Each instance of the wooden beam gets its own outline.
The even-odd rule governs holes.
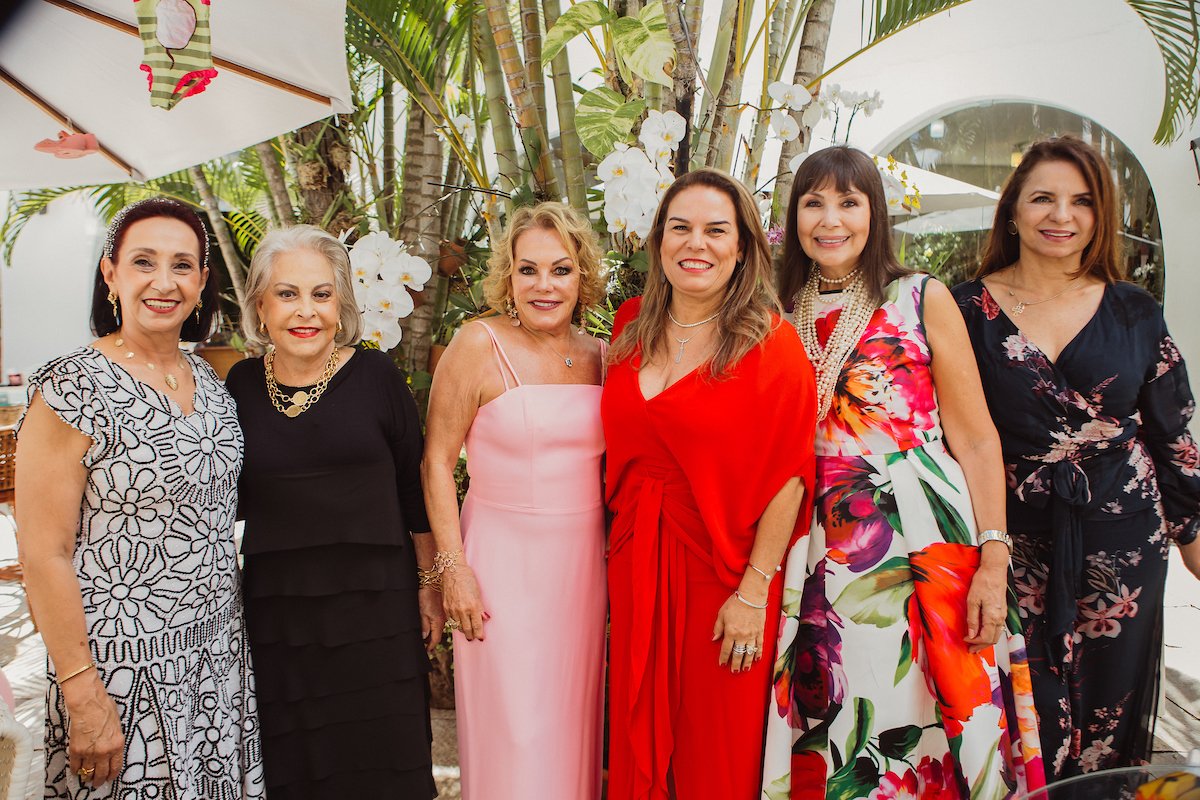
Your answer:
[[[87,134],[88,132],[70,120],[67,116],[44,100],[0,66],[0,81],[8,85],[56,121],[62,127],[77,133]],[[113,163],[132,178],[135,177],[133,168],[121,158],[116,155],[103,144],[98,142],[98,150]]]
[[[212,58],[215,66],[310,100],[332,106],[334,101],[330,97],[295,85],[280,79],[237,64],[214,54]],[[71,0],[42,0],[50,5],[65,10],[120,31],[140,38],[138,27],[96,11],[79,5]]]

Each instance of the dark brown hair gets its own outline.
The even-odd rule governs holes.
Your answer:
[[[871,157],[859,150],[845,146],[834,146],[810,154],[801,164],[794,179],[786,218],[783,260],[778,281],[780,297],[789,305],[808,279],[814,262],[803,250],[799,238],[797,215],[801,198],[806,194],[830,185],[840,192],[858,191],[866,195],[871,218],[868,238],[860,258],[860,267],[867,290],[874,302],[882,302],[885,287],[894,280],[913,272],[901,264],[893,252],[887,202],[881,175]]]
[[[207,251],[208,233],[196,212],[183,203],[168,197],[155,197],[134,203],[121,211],[114,219],[115,230],[111,231],[113,264],[117,264],[124,237],[130,226],[142,220],[159,217],[175,219],[187,225],[196,235],[199,255],[202,261]],[[204,341],[210,335],[219,304],[219,283],[212,271],[211,264],[201,264],[209,268],[209,276],[199,295],[202,302],[197,321],[197,314],[187,315],[179,337],[184,341],[197,342]],[[109,335],[119,328],[111,303],[107,299],[110,290],[104,278],[99,262],[94,277],[94,285],[91,309],[91,328],[97,337]]]
[[[670,203],[684,190],[698,186],[712,188],[727,195],[734,206],[741,259],[731,275],[717,322],[722,334],[719,345],[706,366],[710,375],[721,377],[752,349],[767,339],[775,324],[771,314],[779,312],[779,304],[771,284],[771,257],[756,205],[748,189],[726,173],[710,168],[700,168],[677,178],[667,190],[660,203],[645,246],[649,262],[646,285],[638,317],[627,325],[613,343],[609,356],[610,364],[626,359],[640,346],[645,364],[659,343],[665,341],[667,314],[673,289],[666,279],[662,264],[661,247]]]
[[[1095,225],[1091,241],[1084,248],[1079,269],[1074,276],[1093,274],[1111,284],[1125,278],[1118,239],[1118,223],[1115,186],[1108,165],[1097,150],[1077,137],[1068,135],[1046,139],[1033,143],[1024,155],[1019,165],[1004,184],[976,278],[980,278],[1014,264],[1020,257],[1020,238],[1008,230],[1009,221],[1013,219],[1015,206],[1030,174],[1039,164],[1056,161],[1072,164],[1080,171],[1091,194]]]

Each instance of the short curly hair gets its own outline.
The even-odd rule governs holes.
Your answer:
[[[548,201],[529,207],[521,207],[512,214],[504,232],[494,247],[488,262],[488,273],[483,282],[485,300],[492,309],[504,314],[508,302],[512,299],[511,278],[515,257],[515,244],[521,234],[536,227],[556,232],[574,261],[580,276],[579,297],[575,311],[576,319],[586,309],[600,303],[606,295],[607,278],[597,237],[587,219],[574,209],[560,202]]]

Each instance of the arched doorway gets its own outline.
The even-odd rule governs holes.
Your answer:
[[[1164,258],[1156,199],[1148,178],[1136,156],[1113,134],[1091,119],[1055,106],[1019,101],[991,101],[974,104],[927,119],[921,126],[896,138],[883,152],[892,154],[897,160],[999,192],[1028,143],[1052,135],[1074,134],[1098,148],[1110,164],[1118,192],[1122,237],[1127,277],[1143,286],[1162,302],[1164,282]],[[951,285],[973,275],[987,230],[979,230],[980,222],[953,224],[954,229],[906,235],[902,243],[906,261],[916,267],[933,272]]]

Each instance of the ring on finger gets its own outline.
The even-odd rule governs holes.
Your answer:
[[[750,650],[749,646],[745,644],[735,643],[732,648],[731,652],[734,654],[741,655],[747,654]]]
[[[95,772],[95,767],[90,767],[82,766],[77,770],[77,774],[80,778],[85,779],[90,778]]]
[[[458,620],[449,617],[444,625],[451,630],[461,630],[461,625]]]

